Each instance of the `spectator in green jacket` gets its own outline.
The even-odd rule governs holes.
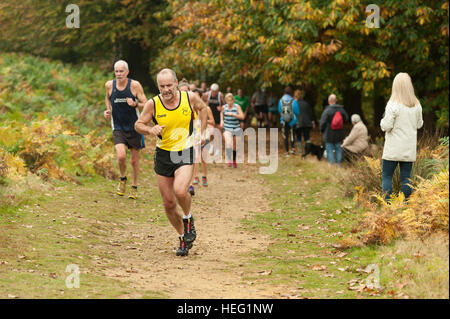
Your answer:
[[[240,106],[244,114],[244,118],[243,120],[239,120],[241,128],[244,129],[250,126],[251,119],[252,117],[250,113],[249,115],[250,109],[250,102],[247,96],[244,96],[243,91],[242,89],[238,89],[238,93],[234,98],[234,102]]]

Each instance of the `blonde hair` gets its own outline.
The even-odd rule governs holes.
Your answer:
[[[388,102],[395,102],[409,107],[413,107],[419,103],[419,101],[415,95],[413,85],[410,76],[406,73],[398,73],[395,77],[393,81],[391,96]]]
[[[231,93],[227,93],[225,96],[225,100],[228,100],[230,97],[234,102],[234,95]]]

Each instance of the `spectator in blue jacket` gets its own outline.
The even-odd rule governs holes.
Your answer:
[[[285,93],[279,101],[278,106],[278,111],[280,115],[280,121],[282,125],[282,131],[284,140],[284,144],[286,152],[285,156],[289,156],[289,140],[290,138],[292,148],[290,153],[295,154],[295,132],[294,128],[297,123],[298,119],[299,111],[299,107],[297,101],[293,97],[293,91],[292,87],[288,86],[284,89],[284,93]]]

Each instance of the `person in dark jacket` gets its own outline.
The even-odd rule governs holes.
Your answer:
[[[299,112],[298,121],[296,127],[296,134],[298,151],[303,155],[305,154],[305,150],[309,148],[307,144],[311,144],[310,137],[310,130],[315,127],[315,124],[313,111],[309,103],[303,99],[303,92],[299,90],[295,90],[294,97],[298,104],[299,108]],[[302,135],[303,138],[305,149],[303,148],[302,141]]]
[[[339,112],[342,117],[343,123],[347,122],[349,121],[349,117],[343,106],[337,104],[337,99],[335,94],[331,94],[328,99],[329,106],[325,109],[321,116],[320,123],[320,130],[323,134],[323,140],[325,144],[327,161],[330,163],[335,163],[340,165],[342,161],[342,155],[341,144],[345,137],[343,128],[335,129],[332,128],[332,122],[336,112]]]

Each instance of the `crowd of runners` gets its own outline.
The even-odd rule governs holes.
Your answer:
[[[140,82],[128,78],[129,70],[126,61],[120,60],[114,64],[115,79],[108,81],[105,85],[106,92],[104,118],[110,119],[120,176],[120,180],[116,191],[117,195],[124,196],[126,192],[127,150],[129,150],[132,173],[132,184],[128,197],[137,200],[139,168],[139,152],[144,146],[144,134],[156,137],[156,148],[154,154],[154,168],[159,189],[167,218],[178,234],[180,243],[176,256],[187,256],[197,236],[191,207],[196,185],[208,186],[207,156],[219,156],[222,151],[222,138],[225,143],[225,162],[228,167],[237,169],[237,138],[242,137],[245,129],[252,126],[280,128],[284,140],[285,156],[314,154],[320,160],[324,153],[329,163],[340,165],[341,159],[364,153],[368,148],[368,133],[358,114],[348,115],[343,106],[337,103],[336,94],[330,94],[317,125],[312,107],[304,99],[304,92],[288,86],[284,89],[284,94],[279,100],[272,92],[268,93],[261,87],[248,98],[240,87],[234,95],[230,86],[223,94],[216,82],[209,86],[203,81],[199,87],[185,80],[178,81],[176,73],[170,69],[161,69],[156,78],[159,94],[147,100]],[[392,178],[396,165],[400,165],[403,192],[408,197],[411,192],[408,183],[415,154],[417,131],[423,124],[420,104],[415,96],[410,77],[405,73],[399,73],[394,80],[391,99],[386,108],[386,113],[381,123],[382,130],[386,132],[386,142],[383,154],[382,186],[388,197],[392,190]],[[312,144],[309,132],[319,124],[323,142],[319,145]],[[344,136],[344,123],[351,121],[353,127],[348,137]],[[200,163],[202,167],[201,181],[198,176]],[[409,131],[407,137],[401,132]]]

